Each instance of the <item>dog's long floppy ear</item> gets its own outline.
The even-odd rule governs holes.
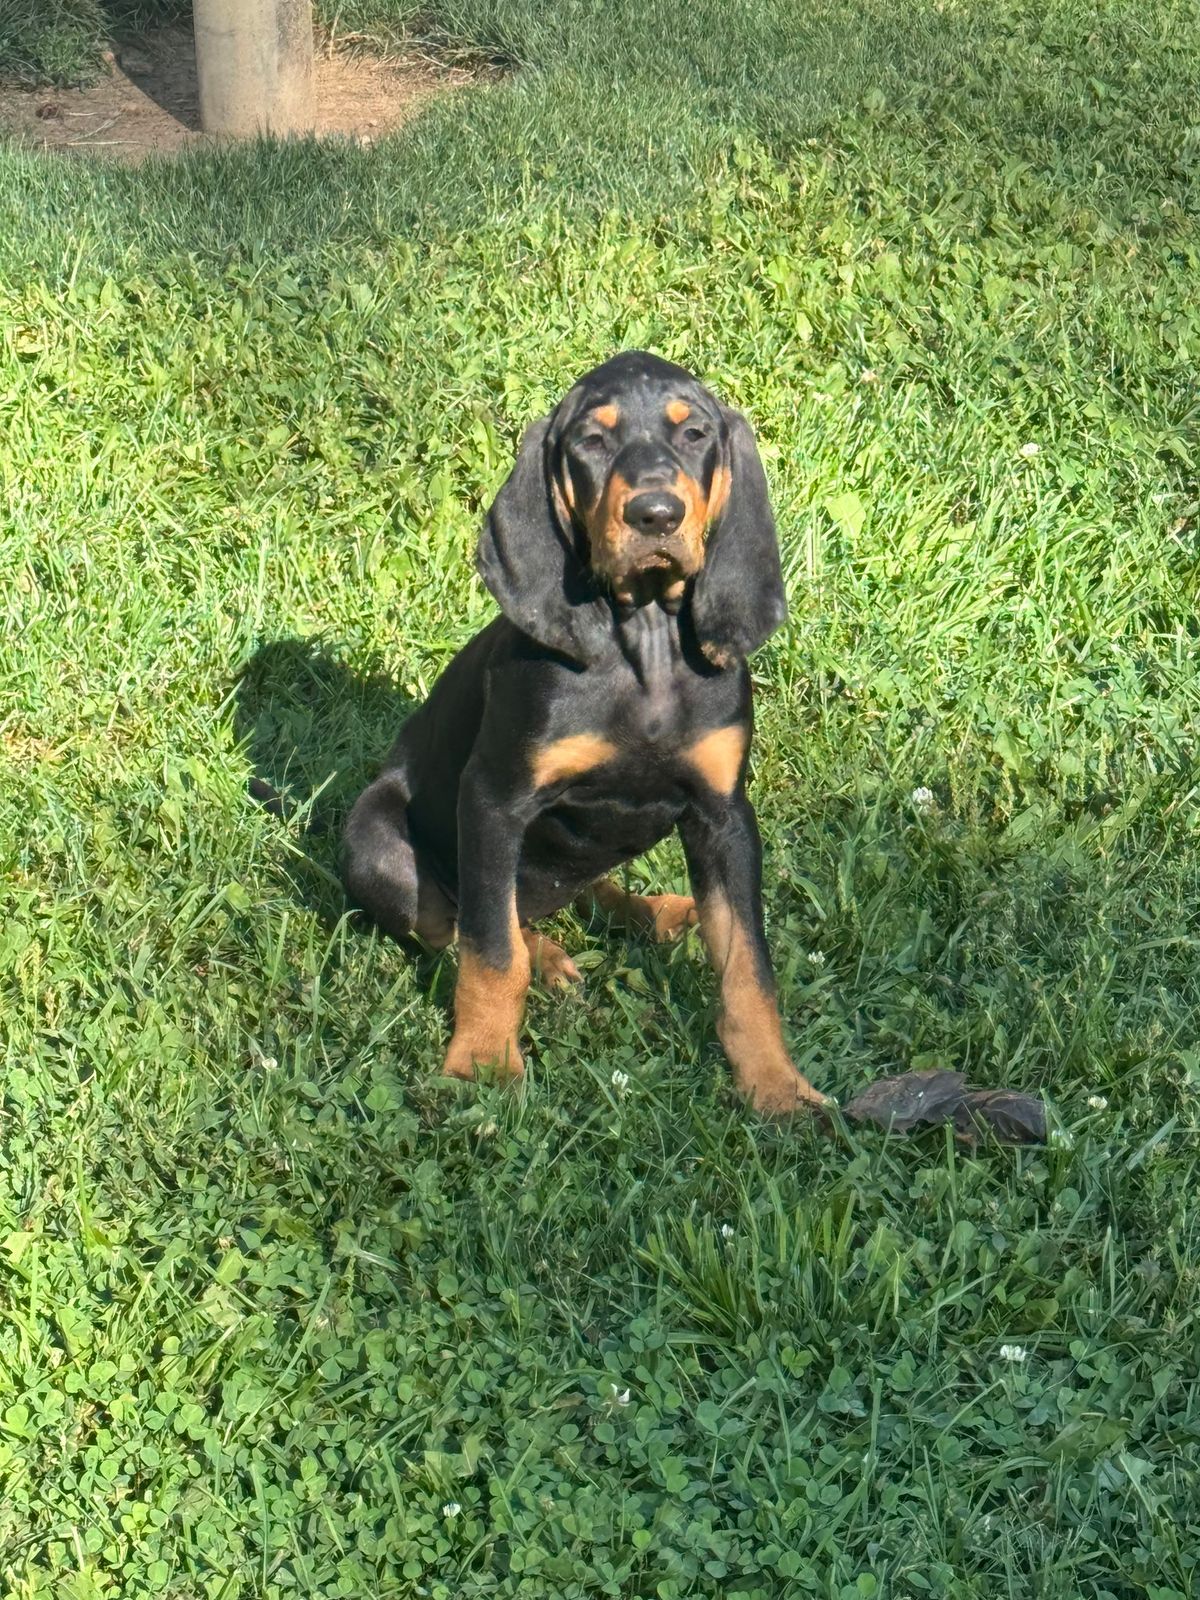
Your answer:
[[[692,603],[693,622],[702,651],[713,664],[725,668],[750,655],[786,618],[786,599],[775,526],[769,500],[768,486],[751,427],[740,414],[722,407],[725,436],[724,485],[726,494],[709,534],[704,564],[696,580]]]
[[[484,583],[510,621],[540,644],[584,664],[596,656],[608,636],[604,609],[594,594],[587,569],[577,553],[573,533],[555,501],[547,456],[554,418],[548,417],[530,426],[523,437],[512,473],[500,489],[487,516],[476,550],[476,567]]]

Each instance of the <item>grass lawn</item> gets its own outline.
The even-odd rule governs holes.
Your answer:
[[[1200,1590],[1200,846],[1197,502],[1200,20],[1183,0],[829,1],[437,1],[422,24],[523,66],[509,82],[455,96],[374,150],[258,147],[125,171],[0,152],[0,857],[6,910],[0,928],[0,1593],[8,1600],[565,1597],[1191,1600]],[[947,1137],[830,1139],[754,1121],[734,1102],[713,1032],[714,992],[696,943],[663,951],[558,921],[588,979],[583,997],[533,999],[526,1096],[438,1084],[454,956],[417,966],[346,919],[333,872],[338,821],[415,700],[494,607],[470,574],[474,533],[522,430],[590,363],[632,344],[682,360],[755,419],[773,483],[792,601],[790,625],[761,654],[754,788],[764,828],[769,932],[797,1063],[843,1099],[882,1072],[939,1064],[1050,1096],[1060,1131],[1046,1150],[962,1152]],[[673,847],[635,868],[634,881],[683,886]],[[385,28],[402,7],[363,0],[340,24]],[[289,797],[281,818],[247,797],[256,775]]]

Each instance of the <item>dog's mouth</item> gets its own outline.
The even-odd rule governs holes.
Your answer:
[[[668,551],[657,551],[640,558],[636,564],[612,580],[612,592],[618,607],[634,608],[657,603],[671,615],[677,614],[683,602],[689,573],[679,559]]]

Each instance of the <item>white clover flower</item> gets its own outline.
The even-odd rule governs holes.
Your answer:
[[[1101,1095],[1092,1095],[1087,1099],[1087,1104],[1090,1108],[1098,1111],[1102,1111],[1108,1109],[1108,1102],[1107,1098]]]
[[[826,958],[824,953],[819,950],[814,950],[808,954],[808,959],[812,966],[818,969],[823,968],[826,963]]]
[[[612,1399],[616,1405],[626,1406],[630,1403],[631,1393],[629,1387],[623,1390],[619,1390],[617,1385],[614,1383],[610,1385]]]
[[[1031,459],[1040,453],[1040,445],[1033,441],[1029,441],[1021,445],[1018,453],[1022,458]]]
[[[611,1083],[613,1087],[619,1095],[624,1095],[628,1088],[629,1082],[629,1078],[628,1074],[616,1068],[611,1075]]]
[[[727,1240],[733,1238],[735,1234],[735,1229],[728,1223],[721,1224],[720,1233],[722,1238]]]
[[[1022,1346],[1010,1344],[1005,1344],[1000,1347],[999,1354],[1001,1360],[1015,1364],[1025,1363],[1028,1351]]]
[[[452,1518],[456,1516],[461,1512],[462,1508],[459,1502],[450,1501],[443,1504],[442,1509],[442,1515],[448,1518]]]
[[[879,376],[876,370],[867,366],[861,372],[859,376],[859,382],[862,384],[874,384],[879,382]]]
[[[930,808],[934,803],[935,798],[932,790],[924,785],[914,788],[911,794],[911,802],[917,808],[922,810]]]

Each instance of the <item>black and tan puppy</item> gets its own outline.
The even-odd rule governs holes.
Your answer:
[[[550,417],[531,426],[486,521],[477,553],[478,569],[503,612],[450,662],[426,703],[406,722],[381,774],[358,799],[345,830],[345,879],[353,901],[396,938],[415,933],[436,946],[460,938],[454,1029],[443,1070],[465,1078],[487,1062],[514,1076],[523,1070],[518,1037],[532,967],[553,983],[579,977],[567,954],[531,927],[573,900],[597,905],[621,922],[669,939],[697,920],[722,988],[720,1035],[741,1093],[762,1112],[783,1113],[823,1099],[794,1067],[784,1043],[763,927],[760,838],[744,782],[753,716],[747,657],[784,620],[785,598],[767,486],[751,429],[681,369],[649,354],[626,352],[578,381]],[[678,827],[696,897],[628,895],[604,877]]]

